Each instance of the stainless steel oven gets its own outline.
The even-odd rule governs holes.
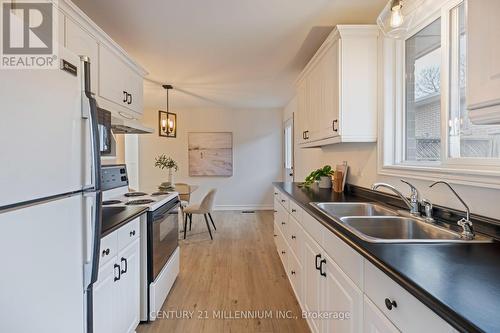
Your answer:
[[[180,202],[177,198],[152,211],[148,212],[147,223],[147,257],[148,285],[155,281],[163,269],[178,246],[178,218]]]

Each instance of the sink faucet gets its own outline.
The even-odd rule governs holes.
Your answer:
[[[381,187],[383,187],[391,190],[399,196],[408,207],[411,215],[416,216],[420,216],[419,207],[419,199],[420,195],[416,187],[410,183],[404,180],[400,180],[404,183],[410,186],[411,194],[409,200],[398,190],[393,186],[389,184],[383,183],[374,183],[372,186],[372,190],[376,190]]]
[[[472,222],[470,220],[470,210],[468,206],[465,202],[460,196],[452,187],[450,184],[444,181],[437,181],[430,185],[429,187],[433,187],[437,184],[443,184],[447,186],[464,206],[466,210],[466,218],[464,218],[460,219],[457,223],[461,228],[462,226],[462,231],[461,236],[465,239],[470,240],[474,239],[475,235]]]

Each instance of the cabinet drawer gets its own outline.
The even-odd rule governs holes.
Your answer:
[[[304,211],[303,218],[302,228],[319,244],[323,247],[324,238],[325,234],[330,233],[330,231],[323,226],[320,222],[310,215]]]
[[[303,244],[305,241],[304,236],[304,232],[302,228],[293,216],[289,216],[289,221],[288,226],[289,232],[289,236],[288,242],[294,254],[302,265],[301,259],[302,259],[301,255],[303,250]]]
[[[288,258],[288,267],[287,274],[291,283],[293,289],[298,300],[300,305],[302,302],[302,266],[299,262],[297,258],[293,253],[289,253]]]
[[[118,251],[118,233],[115,231],[101,239],[100,250],[99,266],[103,266],[105,264],[111,259],[117,255]]]
[[[296,203],[294,201],[290,200],[289,206],[290,208],[290,213],[295,219],[297,221],[300,223],[302,223],[303,215],[303,211],[301,207]]]
[[[279,192],[279,200],[281,204],[285,209],[288,212],[290,208],[290,201],[287,195],[283,194],[284,193]]]
[[[403,332],[452,332],[453,330],[447,323],[431,310],[414,297],[372,264],[365,260],[364,270],[365,268],[365,293],[373,302],[389,319],[393,323]],[[392,306],[391,311],[386,304],[386,300],[396,302],[396,307]]]
[[[118,235],[118,246],[119,250],[121,250],[128,246],[131,243],[140,236],[140,217],[139,217],[134,220],[128,223],[122,227],[117,231]]]
[[[324,240],[322,245],[326,252],[337,264],[348,277],[362,290],[363,278],[363,257],[333,233],[329,231],[324,234]]]
[[[285,271],[287,271],[288,267],[287,256],[288,258],[288,247],[285,241],[281,232],[278,232],[277,241],[277,250],[283,265]]]

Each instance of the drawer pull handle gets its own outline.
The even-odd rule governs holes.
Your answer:
[[[274,213],[277,213],[277,210],[274,210]]]
[[[298,212],[295,210],[297,209],[292,209],[292,211],[291,209],[292,213]]]
[[[287,224],[285,222],[281,222],[282,226],[283,225]]]
[[[296,239],[296,236],[292,235],[291,238],[292,239]]]
[[[119,279],[120,281],[121,276],[121,272],[120,265],[116,264],[114,264],[114,272],[115,270],[114,278],[114,282],[118,281]],[[116,272],[118,272],[118,276],[116,276]],[[117,269],[118,267],[118,271]]]
[[[285,200],[281,200],[282,203],[285,203],[287,201]]]
[[[323,273],[323,264],[326,264],[326,259],[322,259],[320,262],[319,271],[320,271],[320,275],[324,277],[328,276],[327,275],[324,271]]]
[[[287,253],[283,250],[283,251],[280,252],[283,254]]]
[[[277,235],[275,234],[272,236],[277,237]]]
[[[130,231],[130,235],[129,233],[130,237],[131,237],[135,236],[135,232],[136,234],[135,230]]]
[[[274,192],[274,195],[278,195],[278,193],[276,192]]]
[[[397,308],[397,304],[395,300],[391,301],[389,298],[385,298],[385,304],[388,310],[392,310],[393,306],[395,308]]]
[[[127,273],[128,269],[128,262],[126,258],[122,257],[121,260],[120,266],[121,272],[120,270],[120,275],[123,274]],[[125,268],[123,269],[121,268],[121,264],[123,263],[125,264]]]
[[[321,257],[321,254],[317,254],[315,257],[315,267],[318,271],[320,269],[320,265],[318,263],[318,259],[322,258]]]
[[[108,248],[102,251],[102,255],[103,257],[109,255],[110,253],[110,249]]]
[[[291,273],[293,275],[297,274],[296,273],[296,272],[292,270]]]

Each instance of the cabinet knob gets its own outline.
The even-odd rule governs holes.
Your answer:
[[[292,235],[291,238],[292,239],[296,239],[296,236]]]
[[[110,249],[108,248],[102,251],[102,255],[103,257],[109,255],[110,253]]]
[[[296,272],[292,270],[291,273],[293,275],[297,274],[296,273]]]
[[[130,231],[130,235],[129,233],[130,237],[131,237],[135,236],[136,232],[137,231],[134,230]]]
[[[275,234],[272,236],[277,237],[277,235]]]
[[[385,298],[385,304],[388,310],[392,310],[393,306],[395,308],[397,308],[397,304],[395,300],[391,301],[389,298]]]
[[[298,211],[296,209],[292,209],[291,212],[294,213]]]
[[[282,226],[283,225],[287,224],[285,222],[281,222]]]
[[[277,210],[274,210],[274,213],[277,213]]]
[[[274,192],[274,195],[278,195],[278,193],[276,192]]]
[[[281,200],[282,203],[285,203],[287,201],[285,200]]]
[[[283,254],[287,253],[283,250],[280,252]]]

